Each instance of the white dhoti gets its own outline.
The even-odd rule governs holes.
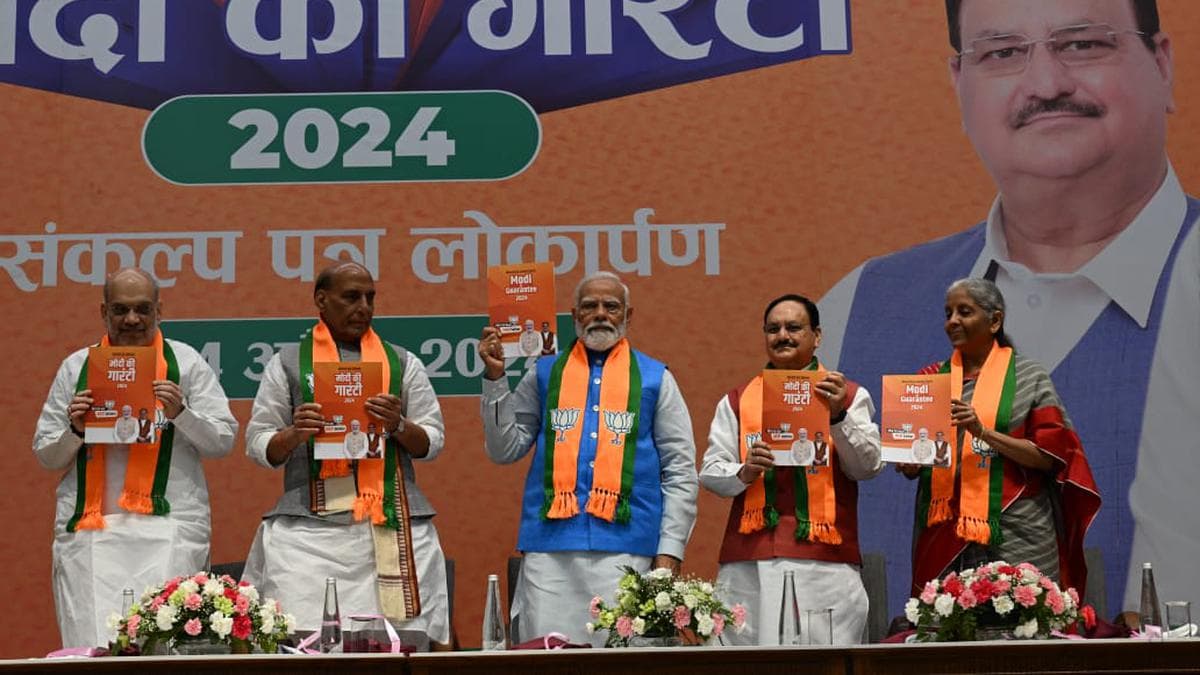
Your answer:
[[[770,560],[735,562],[721,565],[717,578],[718,596],[729,605],[740,603],[747,608],[746,626],[740,634],[732,629],[726,630],[722,639],[728,645],[779,645],[779,626],[782,604],[782,592],[784,571],[794,571],[796,595],[800,612],[802,643],[808,644],[806,620],[806,610],[833,608],[833,643],[846,645],[861,643],[868,614],[868,598],[857,567],[849,564],[810,560],[776,558]]]
[[[139,599],[146,587],[162,583],[174,576],[192,574],[208,568],[208,523],[185,522],[168,516],[159,517],[125,513],[105,514],[106,529],[68,533],[59,529],[53,545],[53,588],[58,622],[64,647],[90,647],[106,645],[115,635],[107,627],[108,615],[120,612],[123,588],[132,588]]]
[[[618,583],[624,573],[623,566],[628,566],[642,572],[650,570],[651,557],[603,552],[529,552],[524,555],[521,571],[512,603],[512,618],[517,620],[519,635],[513,637],[513,642],[521,642],[553,632],[564,634],[574,643],[589,642],[595,646],[604,646],[608,632],[601,631],[588,635],[585,624],[595,621],[588,612],[592,597],[600,596],[611,604],[616,592]]]
[[[285,612],[295,615],[298,630],[311,631],[320,628],[324,606],[325,578],[332,577],[337,580],[339,609],[344,629],[348,628],[349,616],[362,614],[377,615],[382,613],[377,589],[372,526],[365,522],[343,525],[302,517],[276,516],[261,523],[248,555],[243,578],[256,586],[262,596],[279,600]],[[450,639],[449,612],[445,562],[436,529],[429,518],[411,521],[413,551],[420,595],[421,613],[413,619],[392,623],[398,630],[423,632],[434,642],[448,643]]]

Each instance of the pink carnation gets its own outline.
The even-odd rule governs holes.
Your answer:
[[[198,593],[192,593],[187,596],[184,601],[184,607],[189,610],[197,610],[203,605],[203,599]]]
[[[1025,607],[1031,607],[1036,603],[1037,593],[1032,586],[1017,586],[1013,594],[1016,601],[1021,605]]]
[[[747,610],[742,604],[739,603],[734,605],[731,611],[735,626],[742,626],[745,621]]]
[[[1071,600],[1074,605],[1078,606],[1080,601],[1079,596],[1077,592],[1074,588],[1068,588],[1066,592],[1068,596]]]
[[[592,618],[598,618],[600,611],[599,606],[603,599],[599,596],[594,596],[591,601],[589,605],[589,613]]]
[[[1038,584],[1044,589],[1048,591],[1053,590],[1055,586],[1053,580],[1048,577],[1042,577],[1038,580]]]
[[[1001,595],[1011,590],[1012,586],[1011,582],[1007,580],[998,580],[993,583],[993,589],[994,595]]]
[[[623,615],[616,620],[616,629],[619,636],[627,639],[633,635],[632,620],[627,616]]]
[[[936,599],[938,593],[936,584],[931,581],[926,583],[919,597],[921,602],[927,605],[932,605]]]
[[[126,631],[130,638],[135,638],[137,635],[137,630],[140,624],[142,617],[138,614],[134,614],[128,618],[126,626]]]
[[[150,609],[155,611],[161,607],[166,601],[165,597],[160,595],[156,597],[151,601],[150,605]]]
[[[977,599],[975,594],[971,589],[966,589],[957,597],[957,603],[964,609],[970,609],[977,604]]]
[[[184,631],[191,636],[197,636],[202,632],[203,628],[200,619],[194,618],[187,621],[184,625]]]
[[[1052,590],[1047,593],[1046,603],[1055,614],[1062,614],[1065,610],[1065,604],[1063,596],[1059,591]]]
[[[1038,573],[1040,574],[1040,570],[1036,566],[1031,563],[1027,562],[1022,562],[1017,565],[1017,568],[1021,570],[1026,570]]]
[[[240,587],[247,587],[251,585],[248,581],[242,580],[243,581],[239,581],[237,585]]]
[[[713,636],[719,636],[724,632],[725,620],[724,615],[717,613],[712,613],[713,627]]]
[[[233,585],[237,582],[229,575],[225,574],[219,577],[219,579],[223,584],[228,585]]]
[[[990,576],[993,572],[992,568],[990,564],[984,564],[976,569],[976,574],[980,576]]]
[[[249,599],[245,596],[240,594],[235,602],[235,610],[237,614],[245,615],[248,610],[250,605]]]
[[[687,627],[690,624],[691,616],[690,612],[687,607],[683,605],[680,605],[675,608],[673,616],[673,621],[676,628],[682,629]]]
[[[205,585],[208,582],[209,578],[205,573],[197,573],[193,579],[195,583],[201,586]]]

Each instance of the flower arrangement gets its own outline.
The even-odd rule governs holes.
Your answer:
[[[973,640],[980,628],[1011,629],[1012,636],[1019,639],[1046,638],[1051,632],[1073,626],[1079,617],[1079,596],[1073,587],[1063,592],[1056,583],[1028,562],[1012,565],[998,560],[958,574],[951,571],[944,579],[928,581],[918,598],[911,598],[905,606],[905,614],[909,621],[917,626],[918,641]]]
[[[619,582],[614,605],[607,605],[599,595],[593,598],[590,605],[590,614],[595,621],[587,624],[588,633],[598,630],[609,630],[606,645],[611,646],[627,646],[633,637],[665,637],[680,636],[689,641],[701,644],[721,635],[729,624],[739,631],[744,627],[746,611],[739,603],[729,608],[714,596],[714,588],[711,583],[695,579],[675,577],[668,569],[660,568],[642,574],[630,567],[624,567],[624,574]]]
[[[233,651],[249,652],[252,645],[256,645],[265,653],[275,653],[277,644],[294,628],[295,620],[290,614],[284,614],[278,602],[271,599],[261,599],[256,589],[247,582],[237,582],[228,575],[214,576],[203,571],[190,576],[174,578],[161,585],[148,588],[137,603],[123,617],[115,613],[110,617],[110,626],[117,631],[115,645],[118,650],[126,650],[132,645],[137,645],[142,653],[155,652],[157,647],[189,639],[230,645]]]

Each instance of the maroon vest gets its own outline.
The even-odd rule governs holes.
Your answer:
[[[738,530],[744,506],[745,494],[737,495],[732,504],[719,556],[719,563],[780,558],[808,559],[861,565],[857,533],[858,490],[856,481],[847,478],[840,468],[838,449],[834,448],[832,452],[833,479],[837,512],[835,525],[843,541],[839,546],[796,539],[794,471],[806,471],[807,467],[780,467],[775,469],[776,493],[776,508],[779,514],[779,522],[775,528],[766,528],[750,534],[740,534]],[[740,420],[740,398],[744,389],[745,385],[726,394],[735,415]],[[858,389],[858,384],[847,380],[847,401],[853,401]],[[739,432],[738,448],[742,443]]]

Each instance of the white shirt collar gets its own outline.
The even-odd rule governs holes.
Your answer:
[[[987,219],[984,247],[971,272],[972,277],[983,277],[993,260],[1011,275],[1020,278],[1036,277],[1049,280],[1076,277],[1085,277],[1117,304],[1142,327],[1146,326],[1156,288],[1187,211],[1187,198],[1172,167],[1169,163],[1167,173],[1157,192],[1130,224],[1098,254],[1075,273],[1035,273],[1025,266],[1010,260],[1003,228],[999,196],[994,200]]]

